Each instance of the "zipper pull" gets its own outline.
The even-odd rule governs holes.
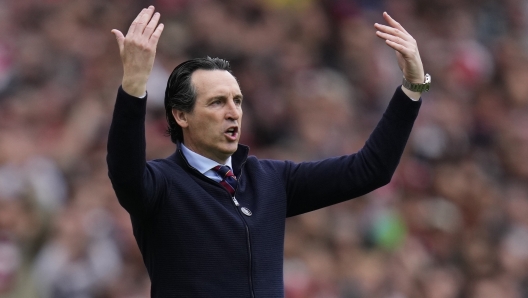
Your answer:
[[[232,197],[232,199],[235,205],[238,206],[239,206],[239,204],[235,197]]]

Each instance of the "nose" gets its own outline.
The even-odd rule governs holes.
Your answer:
[[[242,113],[242,110],[240,104],[237,104],[234,99],[230,99],[228,102],[228,104],[226,106],[227,111],[226,112],[226,118],[228,119],[237,120],[241,117]]]

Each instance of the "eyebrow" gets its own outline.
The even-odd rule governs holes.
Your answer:
[[[211,97],[210,97],[208,101],[211,101],[217,99],[223,99],[221,100],[227,99],[227,96],[223,95],[219,95]],[[234,99],[238,99],[243,100],[243,96],[242,94],[238,94],[233,97]]]

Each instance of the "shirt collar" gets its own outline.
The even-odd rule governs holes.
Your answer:
[[[201,155],[193,151],[188,148],[181,142],[181,149],[183,154],[187,160],[189,164],[201,173],[204,174],[216,166],[221,164],[215,161]],[[231,155],[227,160],[225,165],[229,166],[232,170],[232,166]]]

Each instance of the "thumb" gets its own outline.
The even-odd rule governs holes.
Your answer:
[[[116,29],[111,30],[111,32],[115,35],[119,48],[120,52],[122,52],[124,44],[124,40],[125,38],[122,32]]]

